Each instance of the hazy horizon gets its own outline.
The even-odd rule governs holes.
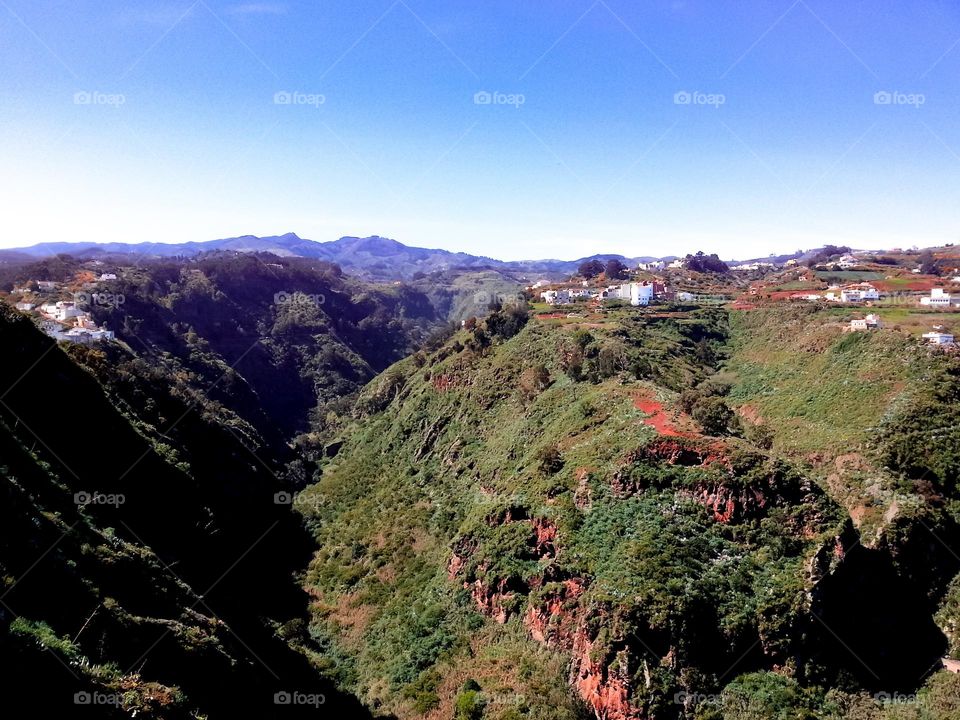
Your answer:
[[[830,244],[877,248],[941,245],[956,240],[960,123],[952,100],[960,89],[960,8],[937,0],[838,7],[820,0],[740,3],[679,0],[639,8],[612,0],[563,1],[546,10],[497,1],[485,5],[399,0],[363,4],[219,1],[66,3],[7,0],[0,7],[0,144],[7,159],[0,171],[0,189],[8,207],[0,218],[0,248],[47,242],[190,242],[250,234],[264,236],[286,227],[317,241],[382,234],[413,246],[441,248],[508,260],[579,257],[593,254],[680,255],[702,249],[729,258],[747,258]]]

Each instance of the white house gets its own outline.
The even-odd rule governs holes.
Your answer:
[[[40,292],[55,292],[58,286],[58,283],[51,281],[38,281],[37,285]]]
[[[35,306],[33,304],[24,302],[16,303],[16,309],[25,312],[29,312],[33,310]]]
[[[103,273],[99,278],[100,281],[109,281],[118,279],[117,275],[113,273]]]
[[[571,301],[570,290],[548,290],[541,293],[541,296],[546,303],[551,305],[564,304],[569,304]]]
[[[850,330],[855,331],[865,331],[882,328],[882,324],[880,318],[875,314],[869,314],[863,319],[854,319],[850,321]]]
[[[648,305],[654,299],[654,288],[653,284],[647,283],[631,283],[630,296],[632,306]]]
[[[942,288],[931,289],[930,297],[923,297],[919,300],[921,305],[932,307],[948,307],[952,304],[956,303],[957,299],[953,298],[950,293],[945,292]]]
[[[857,258],[849,254],[845,254],[840,257],[836,262],[836,266],[842,269],[847,269],[856,266],[858,263]]]
[[[664,261],[651,261],[649,262],[642,262],[638,264],[638,269],[643,270],[651,271],[656,270],[660,270],[664,269],[665,265]]]
[[[854,286],[850,286],[841,290],[839,302],[861,302],[879,300],[880,296],[877,289],[870,285],[858,285]]]
[[[683,302],[691,302],[695,300],[695,294],[693,293],[683,291],[676,294],[676,300]]]
[[[680,269],[684,267],[684,261],[681,259],[676,259],[670,263],[667,267],[673,269]]]
[[[922,337],[931,344],[941,346],[949,346],[954,344],[954,336],[951,334],[938,331],[931,331],[933,332],[924,333]]]

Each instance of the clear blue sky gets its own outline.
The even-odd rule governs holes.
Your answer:
[[[960,5],[953,0],[682,0],[638,3],[625,0],[471,0],[326,0],[322,2],[215,0],[0,0],[0,247],[55,240],[180,241],[292,231],[315,240],[376,233],[416,245],[457,249],[509,259],[580,256],[597,252],[662,255],[705,249],[731,258],[835,242],[864,247],[922,246],[960,240]],[[487,104],[475,102],[477,92],[502,93]]]

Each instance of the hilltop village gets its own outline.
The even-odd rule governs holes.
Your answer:
[[[94,306],[122,305],[123,296],[109,291],[112,283],[118,280],[118,274],[111,272],[94,272],[100,261],[91,261],[85,264],[90,267],[79,270],[69,282],[25,278],[16,282],[5,300],[18,310],[32,317],[43,332],[55,340],[88,345],[115,339],[115,333],[95,321],[91,311]]]
[[[597,260],[583,262],[577,274],[561,282],[540,279],[527,286],[527,294],[545,317],[574,319],[602,313],[616,306],[683,305],[724,305],[742,311],[784,304],[813,304],[836,311],[839,321],[852,333],[898,328],[910,331],[925,342],[947,350],[955,347],[953,327],[960,318],[960,254],[951,247],[920,251],[860,252],[829,246],[807,257],[799,256],[780,261],[757,261],[730,265],[713,256],[698,254],[681,259],[642,262],[632,269],[615,259],[604,264]]]

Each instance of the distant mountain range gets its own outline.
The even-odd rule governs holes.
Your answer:
[[[551,259],[523,261],[506,261],[460,252],[409,246],[395,240],[376,236],[363,238],[345,237],[329,242],[319,242],[301,238],[293,232],[278,236],[258,237],[252,235],[201,242],[173,243],[137,243],[49,242],[0,252],[0,261],[21,262],[67,253],[75,257],[108,259],[115,256],[133,256],[145,259],[191,256],[213,251],[266,252],[283,257],[309,257],[337,263],[349,274],[375,280],[409,280],[414,274],[453,269],[492,269],[528,277],[570,276],[585,261],[595,259],[602,261],[616,259],[632,267],[641,262],[656,259],[650,256],[631,258],[616,254],[600,254],[569,261]]]

